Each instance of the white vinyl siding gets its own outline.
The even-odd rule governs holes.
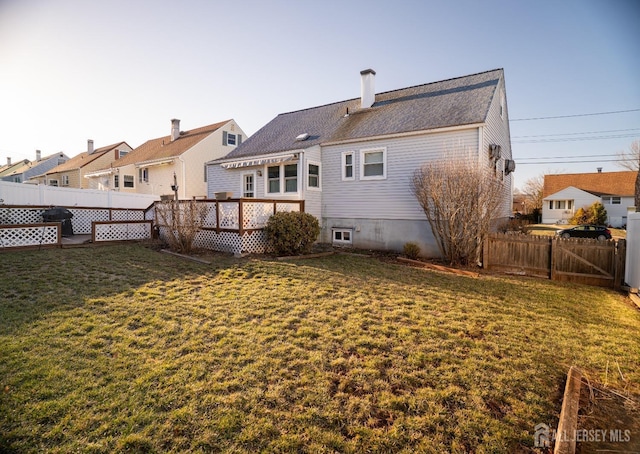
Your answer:
[[[355,218],[425,220],[425,215],[411,190],[411,179],[414,173],[423,163],[446,156],[454,158],[454,153],[459,153],[462,160],[477,155],[479,133],[477,127],[453,131],[412,136],[323,147],[322,152],[323,173],[322,196],[323,218]],[[361,150],[385,149],[386,180],[366,180],[357,175],[354,181],[343,180],[344,156],[353,151],[355,169],[360,169]]]
[[[481,128],[482,140],[482,151],[480,158],[488,161],[488,150],[490,144],[496,144],[500,146],[501,152],[501,158],[495,163],[496,175],[500,178],[503,183],[503,193],[504,203],[502,207],[502,217],[505,218],[511,214],[512,208],[511,204],[512,198],[512,191],[513,173],[507,174],[504,173],[505,160],[512,159],[512,154],[509,129],[508,107],[506,98],[504,80],[501,80],[498,85],[487,115],[485,126]],[[516,161],[516,172],[518,163]]]

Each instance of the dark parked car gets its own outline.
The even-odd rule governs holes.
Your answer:
[[[558,230],[555,234],[563,238],[593,238],[601,241],[612,238],[610,230],[606,226],[590,225],[580,225],[566,229]]]

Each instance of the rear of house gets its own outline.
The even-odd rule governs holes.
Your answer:
[[[506,219],[511,211],[512,162],[503,70],[498,70],[377,94],[373,90],[375,71],[366,70],[361,73],[361,97],[345,101],[279,115],[234,151],[223,158],[208,163],[208,196],[213,198],[216,192],[229,191],[238,197],[305,200],[305,210],[321,220],[321,241],[367,249],[400,250],[407,241],[417,242],[426,256],[437,256],[439,252],[424,213],[412,192],[411,182],[414,172],[427,162],[442,159],[469,160],[495,174],[503,183],[503,207],[497,217]]]

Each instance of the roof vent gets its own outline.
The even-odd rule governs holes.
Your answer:
[[[309,138],[309,134],[308,133],[304,133],[302,134],[301,134],[296,137],[296,141],[304,141],[308,139]]]

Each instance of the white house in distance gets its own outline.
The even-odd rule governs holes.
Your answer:
[[[128,155],[106,167],[84,175],[92,181],[91,188],[163,196],[173,196],[174,174],[177,182],[179,199],[204,198],[207,193],[205,162],[218,158],[227,154],[243,141],[245,134],[233,119],[186,131],[180,131],[180,120],[174,118],[171,122],[171,135],[149,140],[133,150]]]
[[[321,220],[322,231],[320,241],[363,248],[400,251],[406,242],[417,242],[425,256],[438,256],[439,252],[425,215],[411,189],[411,180],[415,170],[427,161],[446,158],[471,160],[493,172],[503,183],[503,212],[497,215],[506,219],[511,211],[511,179],[515,164],[512,160],[504,75],[502,69],[376,94],[374,90],[375,70],[361,71],[361,97],[279,115],[227,155],[208,163],[208,198],[219,192],[231,192],[236,197],[248,198],[305,200],[305,210]]]
[[[613,227],[621,227],[627,225],[627,210],[634,205],[635,183],[637,171],[603,172],[599,169],[597,173],[556,174],[544,175],[542,222],[546,224],[567,224],[579,208],[586,208],[598,201],[604,205],[608,215],[607,224]]]

